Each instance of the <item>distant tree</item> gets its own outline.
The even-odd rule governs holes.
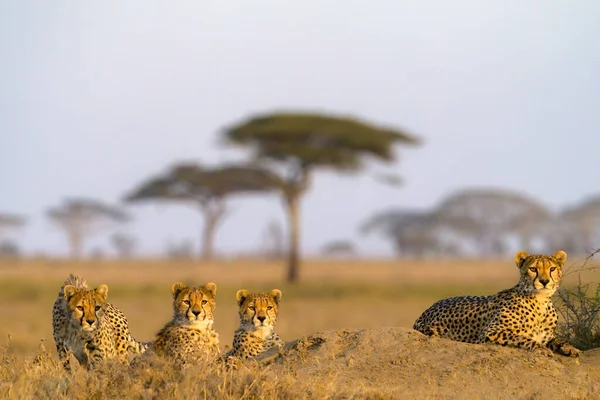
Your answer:
[[[553,218],[552,212],[545,206],[536,200],[517,192],[499,189],[478,188],[462,190],[446,198],[436,209],[436,220],[451,224],[462,224],[464,237],[468,237],[474,244],[480,255],[489,256],[497,256],[503,253],[506,238],[510,235],[514,235],[519,238],[521,248],[530,248],[532,238],[541,226]]]
[[[365,155],[390,164],[395,160],[394,144],[416,145],[419,140],[405,132],[385,127],[378,126],[350,117],[309,113],[292,113],[282,112],[256,116],[224,129],[223,135],[227,143],[244,146],[251,149],[255,160],[265,162],[278,175],[283,183],[282,190],[284,204],[288,215],[289,241],[290,239],[287,281],[296,282],[299,277],[300,247],[300,201],[310,187],[311,178],[317,169],[330,169],[347,172],[355,172],[363,170],[365,166]]]
[[[115,206],[108,205],[96,200],[80,198],[66,199],[60,206],[52,208],[47,211],[47,215],[50,220],[63,230],[66,235],[70,248],[71,257],[75,259],[80,259],[83,254],[85,242],[89,237],[101,232],[109,227],[113,224],[121,224],[129,221],[129,216],[122,210]]]
[[[264,232],[263,239],[264,246],[263,255],[270,259],[278,259],[284,257],[285,253],[285,249],[284,238],[283,230],[280,223],[275,220],[273,220],[268,223]]]
[[[235,165],[212,167],[204,167],[197,164],[183,163],[172,168],[165,174],[151,179],[143,183],[124,199],[128,202],[153,201],[161,201],[174,202],[189,205],[200,210],[202,214],[204,222],[201,247],[201,258],[205,260],[212,260],[215,234],[227,211],[226,199],[233,195],[268,191],[281,187],[278,177],[269,171],[259,167],[250,165]]]
[[[582,256],[598,248],[600,243],[600,196],[595,196],[586,199],[578,205],[568,207],[561,211],[546,231],[546,238],[549,243],[549,247],[563,249],[568,253],[578,254]]]
[[[191,240],[183,240],[176,243],[169,242],[166,246],[166,255],[168,259],[177,260],[188,260],[193,259],[193,246]]]
[[[131,235],[123,233],[116,233],[111,236],[111,243],[118,255],[122,259],[127,259],[132,258],[137,244],[137,241],[135,237]]]
[[[0,213],[0,242],[4,239],[5,232],[13,229],[17,229],[22,227],[26,225],[26,221],[25,217],[19,215],[6,213]]]
[[[364,235],[375,233],[391,241],[398,257],[404,257],[423,258],[434,255],[455,255],[459,250],[459,246],[455,239],[454,230],[457,226],[452,226],[437,219],[435,212],[426,210],[402,209],[391,209],[376,214],[366,219],[359,228],[360,233]]]
[[[328,256],[353,256],[357,254],[357,251],[355,245],[352,241],[348,240],[336,240],[325,244],[321,250],[321,254]]]
[[[497,256],[505,253],[508,237],[518,238],[520,248],[529,249],[534,238],[539,237],[543,227],[554,219],[553,214],[542,204],[521,194],[506,190],[480,188],[461,190],[444,199],[439,206],[431,210],[411,210],[393,209],[376,214],[365,221],[360,229],[364,235],[375,231],[392,240],[398,256],[407,256],[420,258],[435,255],[466,255],[470,250],[481,256]]]
[[[0,258],[19,258],[21,255],[21,251],[18,245],[14,242],[5,240],[5,241],[0,242]]]
[[[105,253],[103,249],[99,247],[95,247],[90,251],[89,255],[92,260],[103,260],[105,257]]]

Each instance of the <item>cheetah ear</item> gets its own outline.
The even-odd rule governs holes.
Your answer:
[[[184,283],[180,282],[177,282],[172,285],[172,293],[174,298],[177,298],[178,294],[184,289],[186,288],[186,285]]]
[[[269,292],[269,296],[272,297],[276,304],[279,304],[280,301],[282,296],[282,292],[278,289],[274,289]]]
[[[71,285],[65,285],[63,291],[64,296],[67,302],[71,299],[70,298],[77,294],[78,290],[75,286]]]
[[[245,299],[249,296],[249,292],[248,291],[244,289],[241,289],[237,291],[236,296],[237,301],[239,306],[240,306],[244,303]]]
[[[95,289],[95,291],[96,293],[102,297],[105,302],[107,300],[108,290],[108,286],[104,284],[100,285]]]
[[[515,260],[517,267],[521,268],[523,261],[529,257],[529,254],[526,252],[524,251],[520,251],[515,254]]]
[[[214,297],[216,297],[217,288],[216,284],[212,282],[209,282],[204,285],[204,286],[209,293]]]
[[[566,252],[562,251],[557,251],[552,257],[561,265],[559,266],[563,266],[567,258],[567,256]]]

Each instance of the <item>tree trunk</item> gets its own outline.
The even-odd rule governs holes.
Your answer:
[[[213,198],[200,204],[200,208],[204,218],[204,225],[201,237],[200,258],[204,261],[209,261],[213,259],[214,255],[214,239],[219,225],[226,213],[226,204],[222,198]]]
[[[214,215],[210,214],[205,216],[204,226],[202,233],[202,240],[200,252],[200,258],[204,261],[208,261],[212,260],[213,256],[214,246],[214,238],[216,233],[217,223],[218,222]]]
[[[77,260],[81,259],[83,254],[83,234],[75,229],[67,233],[69,242],[71,257],[72,259]]]
[[[288,260],[288,268],[287,281],[290,283],[295,283],[299,280],[300,246],[300,207],[299,209],[300,201],[300,195],[296,195],[287,197],[287,202],[289,237]]]

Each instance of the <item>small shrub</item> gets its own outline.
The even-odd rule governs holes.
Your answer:
[[[562,318],[557,329],[557,335],[567,341],[580,350],[587,350],[600,347],[600,283],[595,284],[595,288],[590,283],[584,284],[581,279],[581,272],[593,270],[596,268],[588,265],[588,261],[600,252],[600,248],[587,257],[582,266],[577,270],[572,272],[577,272],[579,277],[577,286],[573,288],[559,288],[558,293],[560,300],[556,305],[558,312]]]

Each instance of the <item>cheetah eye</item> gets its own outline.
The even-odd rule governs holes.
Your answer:
[[[273,308],[273,306],[269,306],[268,305],[267,310],[272,310]]]
[[[550,270],[552,272],[554,272],[556,269],[556,267],[551,267]]]
[[[202,300],[201,304],[202,302],[202,306],[203,305],[207,304],[209,302],[206,300]]]
[[[532,272],[537,272],[537,268],[535,267],[531,267],[528,269]]]
[[[247,308],[251,311],[254,311],[255,307],[254,306],[250,306]]]
[[[101,306],[96,306],[95,309],[95,311],[99,311],[101,308]]]
[[[84,309],[82,306],[81,306],[77,306],[77,310],[82,311],[83,313]]]
[[[190,305],[190,300],[184,300],[183,303],[187,305]]]

